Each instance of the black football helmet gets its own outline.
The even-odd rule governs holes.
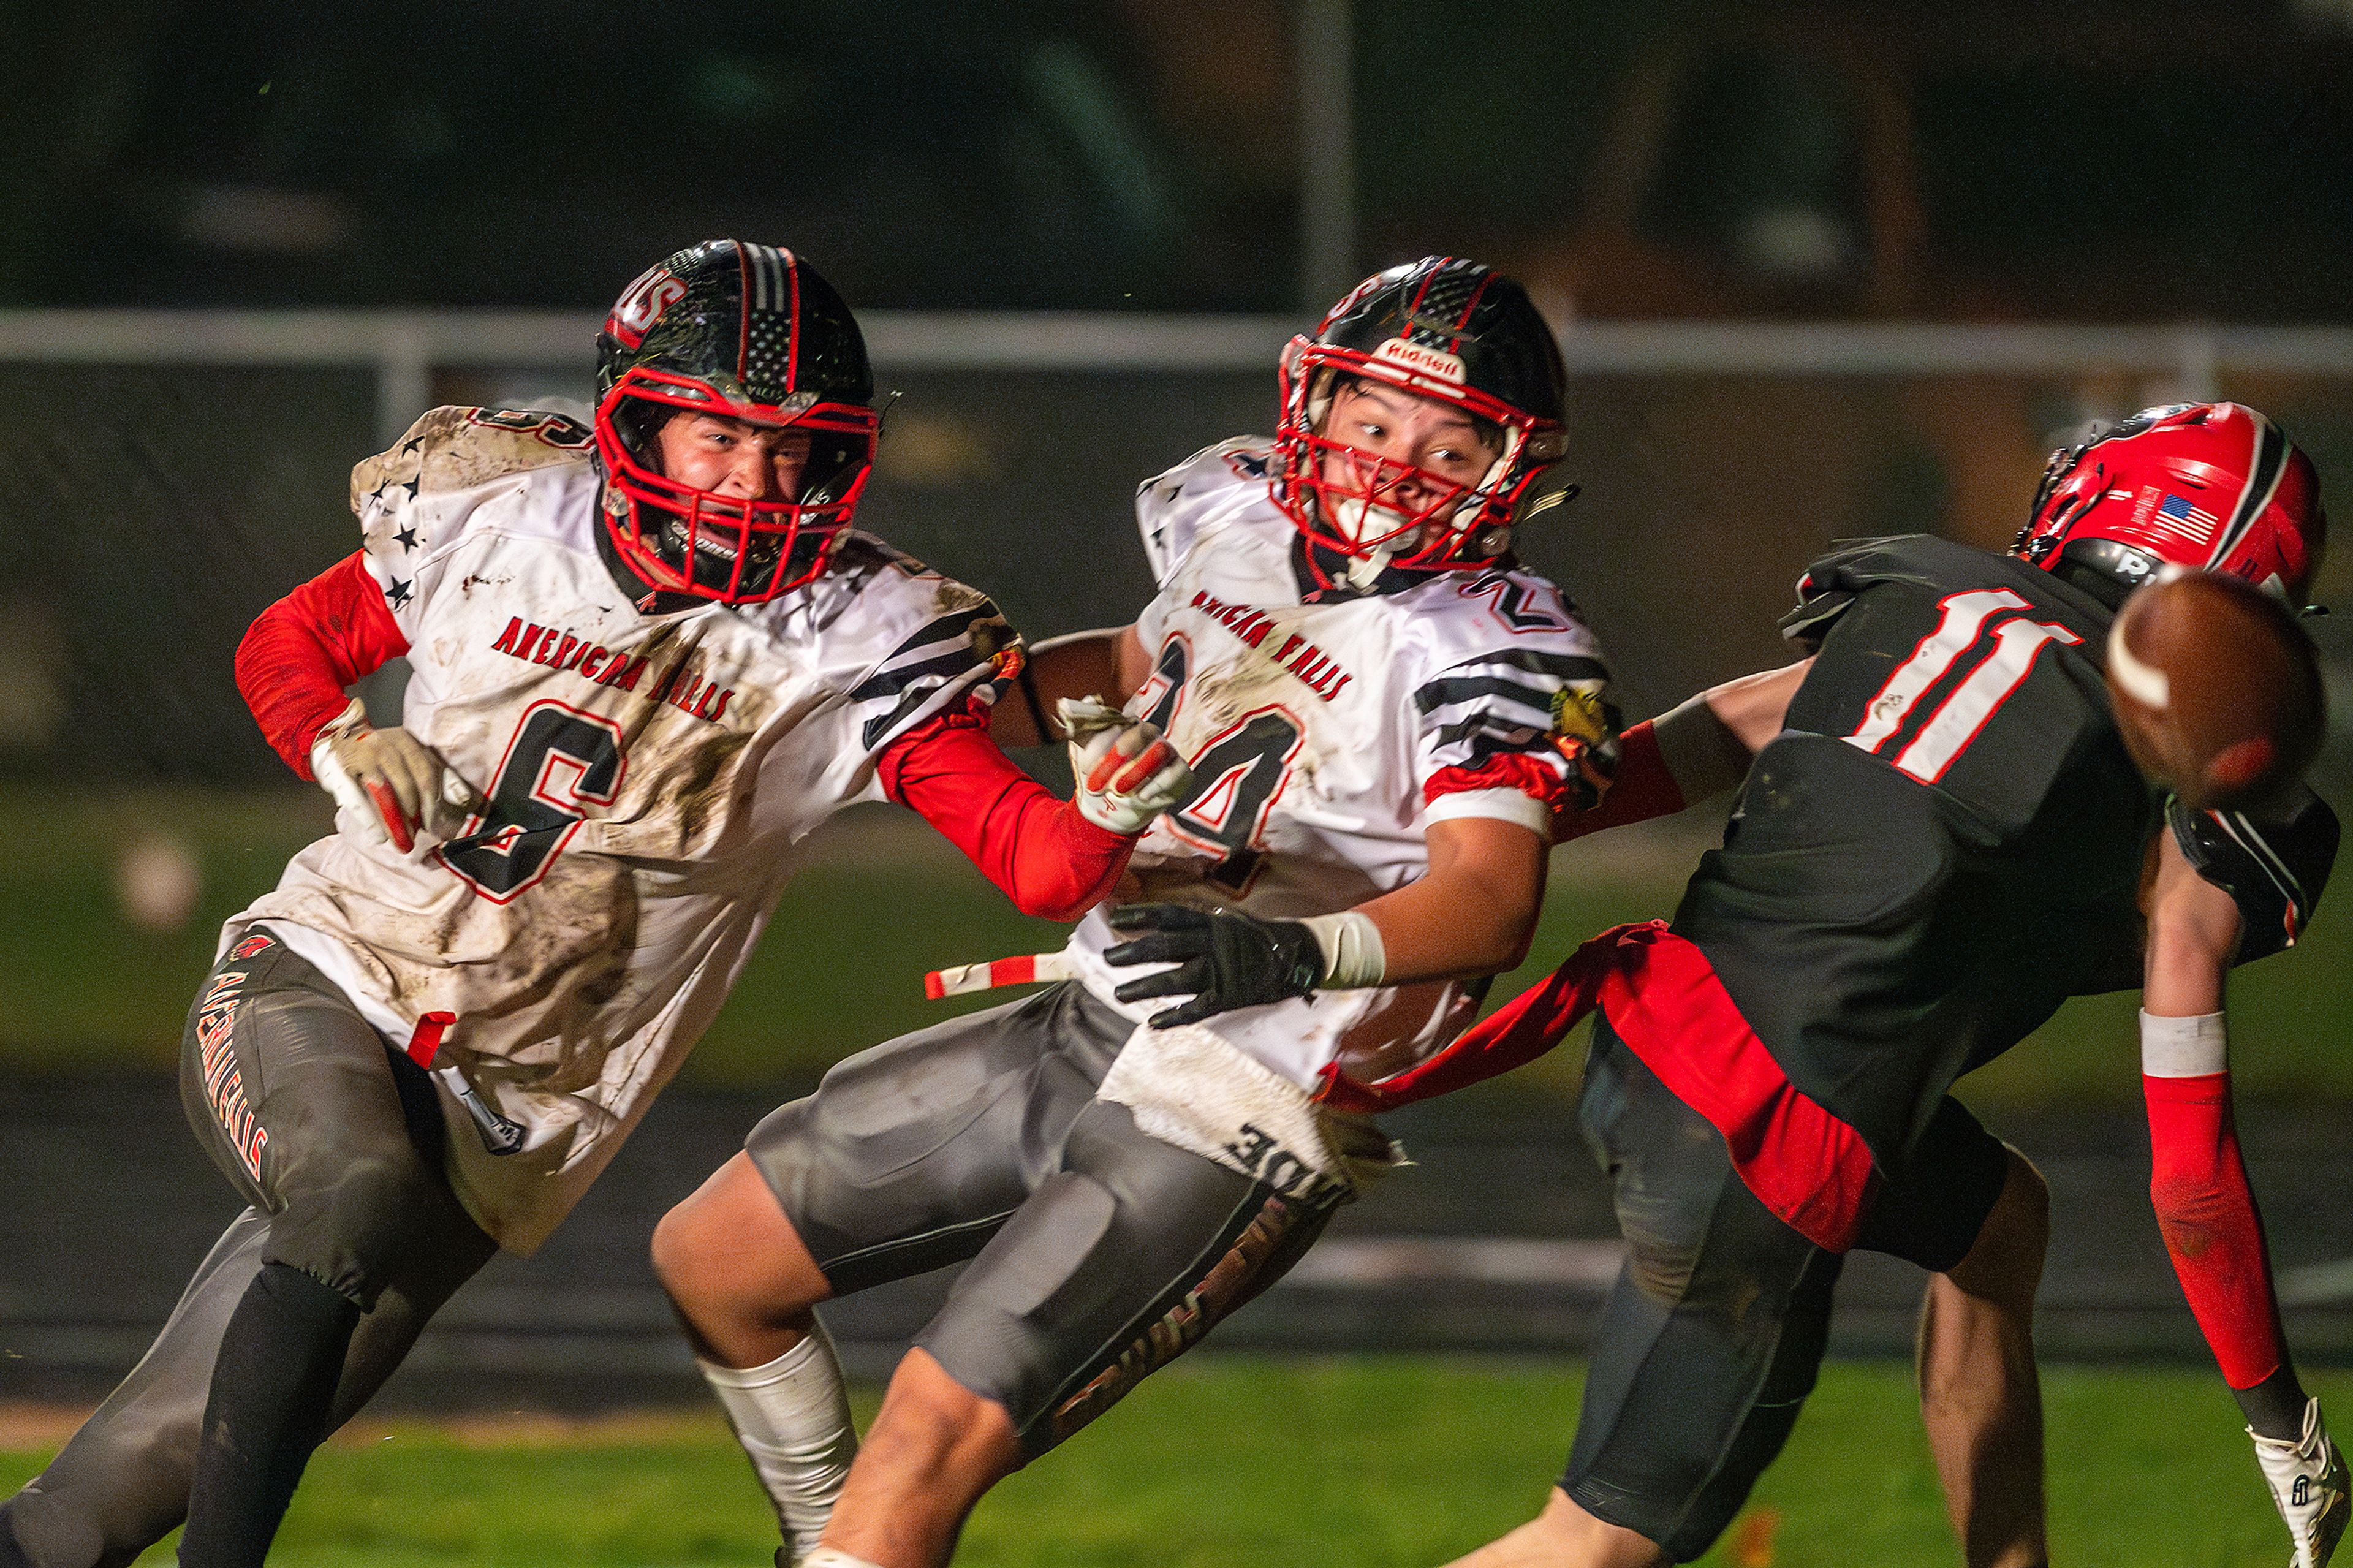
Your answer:
[[[1353,559],[1349,575],[1372,577],[1387,567],[1440,568],[1481,563],[1508,549],[1514,509],[1538,474],[1562,456],[1565,370],[1554,332],[1516,282],[1474,261],[1433,256],[1368,278],[1335,305],[1310,337],[1295,337],[1284,351],[1273,491],[1279,503],[1313,544]],[[1321,433],[1336,389],[1345,377],[1379,383],[1453,406],[1497,433],[1498,457],[1478,482],[1466,486],[1347,446]],[[1409,478],[1420,499],[1409,502],[1398,494]]]
[[[880,424],[863,337],[846,304],[815,270],[787,249],[718,239],[684,248],[640,276],[621,293],[598,336],[599,375],[594,438],[605,476],[603,510],[612,542],[625,561],[650,587],[733,604],[759,604],[810,581],[825,569],[852,517],[869,475]],[[748,500],[687,486],[663,474],[656,437],[661,425],[683,409],[808,432],[812,444],[797,495],[784,500]]]

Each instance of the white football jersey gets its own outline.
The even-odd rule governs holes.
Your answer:
[[[298,854],[277,888],[231,921],[222,942],[261,921],[339,984],[374,1026],[418,1055],[448,1016],[432,1064],[442,1082],[453,1184],[479,1222],[508,1248],[527,1252],[548,1234],[616,1151],[716,1013],[794,868],[799,842],[849,803],[881,798],[877,756],[913,727],[994,690],[1015,639],[988,599],[855,533],[827,574],[764,605],[701,604],[658,615],[637,609],[599,555],[599,481],[586,428],[549,414],[444,407],[424,416],[395,449],[355,468],[352,500],[363,525],[364,559],[410,647],[404,724],[489,803],[470,817],[454,811],[407,856],[343,830]]]
[[[1240,909],[1262,917],[1293,919],[1343,910],[1415,880],[1427,870],[1427,826],[1446,817],[1493,816],[1549,834],[1553,811],[1593,805],[1615,763],[1616,722],[1596,641],[1555,584],[1517,567],[1429,573],[1392,593],[1325,593],[1306,571],[1303,537],[1271,497],[1268,445],[1247,437],[1211,447],[1139,489],[1138,521],[1160,591],[1136,622],[1155,669],[1126,710],[1160,725],[1193,766],[1198,794],[1149,827],[1121,898]],[[1476,1013],[1476,997],[1454,982],[1338,991],[1217,1015],[1203,1025],[1303,1089],[1315,1088],[1328,1064],[1368,1082],[1404,1068],[1451,1039]],[[1089,990],[1140,1023],[1172,1003],[1117,1004],[1113,988],[1149,970],[1108,965],[1101,953],[1122,940],[1097,910],[1075,931],[1066,956]]]

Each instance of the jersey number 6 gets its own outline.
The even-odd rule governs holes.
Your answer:
[[[625,763],[621,732],[611,721],[544,700],[526,709],[490,789],[487,811],[468,819],[461,835],[445,843],[438,854],[452,871],[491,901],[505,903],[540,879],[585,816],[585,805],[609,805],[617,797]]]

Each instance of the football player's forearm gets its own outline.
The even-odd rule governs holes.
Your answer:
[[[1546,858],[1542,839],[1524,827],[1490,819],[1469,818],[1434,824],[1430,830],[1430,872],[1409,885],[1356,907],[1379,930],[1384,960],[1382,984],[1481,977],[1511,970],[1526,957],[1545,886]]]
[[[1108,895],[1127,864],[1134,839],[1098,826],[1023,772],[973,720],[945,716],[913,731],[884,757],[883,784],[890,797],[914,809],[952,842],[1026,914],[1056,921],[1074,921]]]
[[[2145,1009],[2141,1016],[2143,1079],[2152,1147],[2150,1197],[2166,1247],[2189,1306],[2228,1383],[2235,1390],[2253,1389],[2282,1369],[2285,1358],[2261,1222],[2235,1135],[2223,1019],[2219,1011],[2199,1016],[2162,1016]]]
[[[235,661],[236,681],[265,737],[300,777],[311,778],[309,752],[321,730],[346,709],[346,687],[406,651],[407,645],[356,553],[301,585],[258,616],[240,644]]]
[[[1747,761],[1784,729],[1788,706],[1811,668],[1811,658],[1791,665],[1743,677],[1709,689],[1695,700],[1703,701],[1740,752],[1736,764],[1744,774]]]
[[[1054,707],[1059,699],[1101,698],[1115,708],[1124,703],[1140,681],[1124,682],[1123,642],[1133,638],[1131,626],[1084,631],[1046,640],[1032,647],[1012,687],[994,708],[990,731],[1001,746],[1057,744],[1066,739],[1053,721]]]

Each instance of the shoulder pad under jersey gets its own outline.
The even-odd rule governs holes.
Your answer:
[[[974,699],[993,703],[1000,683],[1018,674],[1025,656],[1020,638],[986,594],[934,572],[869,534],[853,531],[818,587],[857,600],[854,615],[835,615],[828,637],[843,639],[839,651],[869,667],[847,696],[859,719],[861,748],[876,751],[933,715]]]
[[[2237,963],[2266,956],[2294,943],[2308,922],[2330,873],[2338,845],[2339,826],[2336,815],[2317,795],[2306,789],[2292,811],[2257,820],[2239,812],[2191,811],[2176,797],[2168,803],[2168,825],[2186,858],[2203,879],[2231,894],[2242,912],[2244,928]]]
[[[1917,534],[1835,542],[1833,549],[1812,563],[1796,584],[1797,605],[1778,622],[1784,637],[1816,644],[1858,594],[1877,584],[1905,582],[1936,594],[2011,582],[2018,574],[2004,563],[2009,558],[1936,536]]]
[[[1135,506],[1144,546],[1155,583],[1165,584],[1191,548],[1205,515],[1239,487],[1253,487],[1272,504],[1268,483],[1272,471],[1270,446],[1262,437],[1242,437],[1213,444],[1138,487]]]
[[[349,496],[354,512],[364,518],[376,499],[389,490],[405,490],[408,497],[468,489],[518,472],[584,459],[593,447],[590,429],[562,414],[539,410],[445,406],[426,412],[392,448],[354,466]]]

